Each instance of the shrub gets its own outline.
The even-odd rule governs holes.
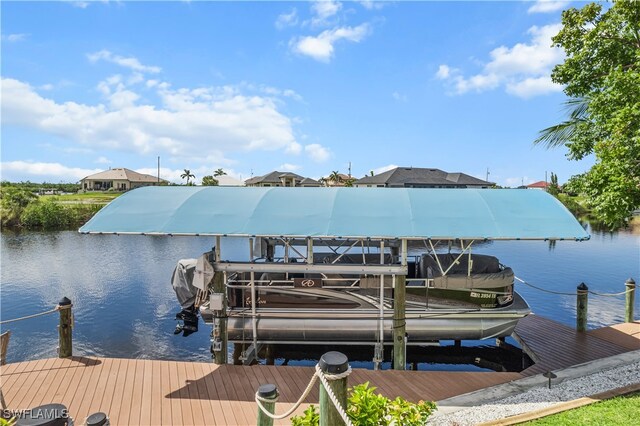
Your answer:
[[[63,229],[70,225],[70,216],[66,214],[65,209],[63,206],[52,201],[40,201],[29,204],[23,211],[20,218],[23,225],[28,228],[41,228],[51,230]]]
[[[368,382],[353,387],[348,398],[347,414],[354,424],[360,426],[412,426],[425,425],[428,418],[436,408],[436,403],[421,401],[416,404],[399,397],[391,401],[380,394],[375,394],[375,387],[370,387]],[[319,413],[313,404],[304,411],[304,415],[291,417],[292,426],[319,426]]]

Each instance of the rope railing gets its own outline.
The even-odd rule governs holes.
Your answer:
[[[277,397],[269,399],[261,397],[257,391],[255,395],[255,400],[260,410],[268,417],[279,420],[288,417],[299,407],[310,392],[317,380],[319,379],[323,385],[328,395],[334,406],[340,415],[346,426],[354,426],[347,414],[345,409],[338,400],[329,383],[331,381],[343,379],[349,376],[352,371],[351,366],[348,366],[347,370],[338,374],[331,374],[323,372],[318,364],[316,364],[315,371],[302,395],[290,409],[283,413],[279,414],[271,414],[261,403],[277,402]]]
[[[540,291],[558,295],[576,296],[579,294],[576,292],[565,292],[555,291],[543,288],[532,284],[517,277],[513,277],[518,281],[530,287]],[[597,296],[606,297],[618,297],[634,291],[634,288],[629,288],[623,291],[616,293],[602,293],[591,290],[587,290],[586,292],[593,295]]]
[[[64,309],[68,309],[71,308],[71,305],[57,305],[56,307],[50,310],[35,314],[25,316],[7,320],[0,321],[0,325],[16,322],[37,317],[46,315],[54,313]]]

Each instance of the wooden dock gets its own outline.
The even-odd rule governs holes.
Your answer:
[[[275,411],[282,412],[299,398],[313,373],[313,368],[284,366],[219,366],[209,363],[87,357],[73,357],[65,359],[54,358],[8,364],[0,368],[1,386],[9,409],[24,409],[51,402],[64,403],[77,422],[82,422],[88,414],[99,411],[107,412],[113,425],[205,425],[254,425],[257,409],[253,395],[260,384],[272,383],[278,386],[281,395]],[[389,397],[401,396],[412,401],[439,400],[510,381],[551,369],[558,369],[640,348],[640,322],[623,324],[582,333],[550,320],[532,315],[520,321],[516,333],[538,360],[537,364],[519,373],[468,372],[380,371],[355,369],[349,378],[350,386],[369,381],[382,394]],[[319,402],[317,385],[298,412],[308,404]],[[279,424],[290,424],[286,418]]]

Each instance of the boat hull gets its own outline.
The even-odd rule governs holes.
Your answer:
[[[380,312],[374,309],[262,309],[257,310],[258,318],[256,319],[257,341],[264,343],[333,343],[352,344],[379,342],[380,324]],[[406,315],[406,331],[409,344],[417,344],[443,340],[477,340],[510,336],[519,319],[529,314],[530,309],[525,300],[514,292],[514,302],[507,307],[490,309],[463,309],[442,307],[423,309],[408,309]],[[253,323],[250,310],[235,311],[230,310],[227,325],[228,340],[237,343],[249,343],[253,341]],[[393,326],[392,309],[385,309],[382,329],[385,342],[392,343]],[[211,322],[212,318],[204,308],[202,312],[205,322]]]

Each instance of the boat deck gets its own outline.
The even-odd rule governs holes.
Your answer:
[[[281,395],[275,411],[282,412],[299,398],[313,373],[313,368],[285,366],[217,366],[210,363],[86,357],[73,357],[66,359],[53,358],[8,364],[1,367],[1,386],[9,409],[18,410],[54,402],[66,404],[75,420],[81,423],[88,414],[102,410],[110,416],[112,424],[133,424],[148,425],[193,424],[244,425],[255,424],[257,409],[252,397],[260,384],[272,383],[277,385]],[[349,385],[369,382],[387,397],[402,396],[411,401],[443,399],[539,373],[548,369],[557,369],[640,348],[640,322],[616,325],[582,333],[550,320],[531,315],[520,322],[515,331],[540,362],[520,373],[395,371],[376,371],[355,369],[349,379]],[[319,402],[317,385],[298,412],[302,411],[307,404]],[[278,424],[290,424],[287,418]]]

